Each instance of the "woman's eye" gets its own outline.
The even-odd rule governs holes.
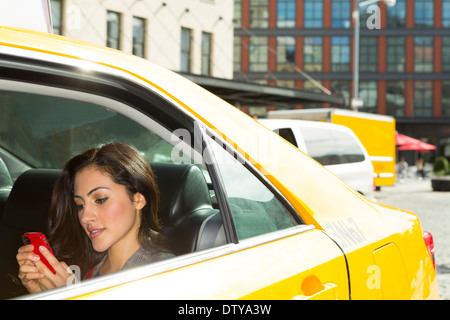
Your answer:
[[[106,197],[104,198],[102,198],[96,199],[96,203],[98,204],[102,204],[108,200],[108,198]]]
[[[78,211],[82,211],[80,210],[84,209],[84,204],[76,204],[76,208]]]

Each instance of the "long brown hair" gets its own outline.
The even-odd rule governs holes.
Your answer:
[[[50,211],[50,216],[52,223],[49,238],[56,256],[60,261],[64,261],[69,265],[75,265],[79,266],[83,275],[103,258],[106,252],[96,252],[93,248],[90,240],[80,224],[76,207],[73,197],[75,174],[84,168],[91,166],[109,175],[114,182],[125,186],[131,199],[134,194],[138,192],[146,198],[146,204],[142,210],[141,217],[141,225],[138,232],[138,240],[142,245],[150,240],[156,246],[161,246],[161,238],[158,232],[160,228],[157,214],[159,197],[159,191],[153,171],[146,159],[134,148],[124,143],[114,142],[100,147],[91,149],[69,160],[66,164],[61,175],[55,184]]]

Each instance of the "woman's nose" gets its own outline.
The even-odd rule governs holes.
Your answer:
[[[85,204],[83,209],[81,215],[80,219],[81,223],[85,224],[89,224],[90,222],[94,221],[96,216],[94,208],[88,204]]]

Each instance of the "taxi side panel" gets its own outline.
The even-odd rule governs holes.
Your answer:
[[[340,250],[322,231],[312,230],[283,239],[237,251],[223,256],[185,267],[103,290],[94,291],[95,283],[90,285],[94,293],[72,297],[78,299],[121,299],[125,297],[131,299],[288,299],[306,299],[313,298],[317,295],[334,299],[349,299],[347,272],[345,259]],[[248,244],[250,240],[237,245],[230,245],[236,249],[240,246]]]

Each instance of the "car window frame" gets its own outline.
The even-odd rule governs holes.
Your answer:
[[[25,82],[40,85],[53,86],[70,90],[86,92],[99,95],[100,87],[114,87],[132,96],[138,96],[140,101],[145,97],[150,97],[151,103],[159,111],[165,108],[171,126],[186,128],[192,135],[201,130],[200,136],[202,149],[199,151],[208,157],[213,157],[209,150],[206,135],[213,136],[227,146],[226,150],[233,150],[234,156],[277,196],[299,222],[298,226],[238,241],[233,235],[234,224],[230,224],[230,228],[228,243],[221,246],[197,252],[190,253],[163,261],[139,267],[135,269],[87,280],[73,286],[63,287],[36,294],[19,297],[19,299],[30,299],[67,298],[127,283],[127,282],[188,266],[204,261],[244,250],[262,244],[305,232],[314,229],[314,225],[306,225],[293,207],[271,182],[242,155],[212,130],[207,127],[170,97],[147,84],[122,71],[115,70],[106,66],[96,67],[89,73],[80,73],[77,66],[80,62],[73,58],[59,57],[54,58],[51,54],[30,52],[26,49],[27,55],[22,55],[24,49],[17,49],[15,55],[6,54],[0,49],[0,79]],[[117,90],[109,94],[101,94],[101,96],[116,100],[158,122],[158,117],[150,113],[138,104],[125,102],[116,97]],[[226,199],[226,195],[221,190],[224,185],[220,183],[221,175],[213,165],[208,168],[212,174],[213,186],[219,187],[215,192]],[[227,207],[229,200],[222,200],[222,215],[232,219],[231,211]],[[97,84],[94,90],[82,82]],[[162,121],[161,125],[166,126],[166,122]]]

